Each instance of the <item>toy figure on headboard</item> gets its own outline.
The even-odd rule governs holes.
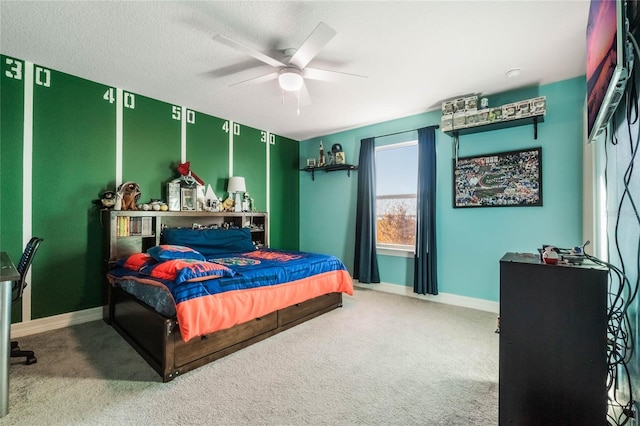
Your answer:
[[[103,192],[98,200],[92,200],[93,203],[107,209],[115,207],[117,195],[115,191],[108,190]]]
[[[121,198],[121,210],[137,210],[136,203],[139,198],[141,194],[139,185],[134,182],[126,182],[118,187],[116,205],[115,210],[118,210],[117,205],[120,198]]]
[[[223,201],[222,206],[222,210],[228,212],[234,211],[234,204],[235,206],[234,200],[230,197],[229,197]]]
[[[180,163],[177,169],[179,173],[187,178],[193,178],[198,184],[203,185],[204,185],[204,181],[201,179],[194,173],[190,170],[190,162],[186,162],[184,163]]]

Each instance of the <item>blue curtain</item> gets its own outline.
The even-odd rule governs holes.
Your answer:
[[[354,278],[363,283],[380,283],[380,280],[376,249],[376,184],[375,161],[375,138],[361,139],[358,170],[358,185],[354,266]]]
[[[414,293],[438,295],[437,271],[436,240],[436,165],[435,126],[418,129],[418,162],[417,215],[416,245],[414,279]]]

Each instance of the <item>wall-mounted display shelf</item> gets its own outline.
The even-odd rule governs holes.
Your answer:
[[[538,123],[544,122],[545,113],[540,113],[542,114],[523,117],[519,117],[510,119],[497,121],[489,123],[471,126],[444,131],[444,133],[450,136],[455,137],[462,135],[482,132],[532,124],[534,127],[534,139],[537,139],[537,127]]]
[[[489,108],[487,98],[482,98],[479,106],[483,109],[478,109],[478,96],[471,96],[443,102],[442,109],[441,127],[443,132],[457,140],[460,135],[475,133],[531,124],[534,126],[534,139],[537,139],[537,125],[544,121],[544,116],[546,112],[546,95]]]
[[[306,167],[300,170],[310,172],[313,180],[315,180],[315,172],[318,171],[330,172],[337,171],[346,171],[349,178],[352,170],[357,170],[357,166],[349,164],[340,164],[336,165],[332,165],[316,167]]]

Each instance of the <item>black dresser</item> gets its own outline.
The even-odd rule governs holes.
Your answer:
[[[607,408],[606,379],[607,374],[606,343],[608,273],[606,269],[586,260],[583,265],[548,265],[541,262],[537,254],[507,253],[500,261],[500,336],[499,359],[499,425],[605,425]]]

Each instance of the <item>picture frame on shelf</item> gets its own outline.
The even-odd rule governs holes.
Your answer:
[[[453,208],[482,207],[513,207],[542,206],[542,151],[541,147],[474,156],[462,157],[453,160]]]
[[[180,182],[171,182],[167,184],[167,195],[168,211],[181,211],[181,201]]]
[[[181,193],[181,211],[196,211],[197,201],[197,190],[194,186],[193,188],[188,187],[184,187],[180,189]]]

